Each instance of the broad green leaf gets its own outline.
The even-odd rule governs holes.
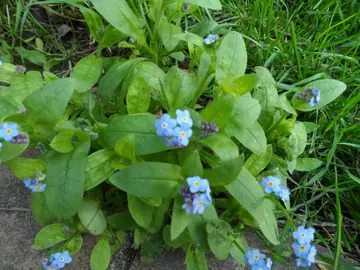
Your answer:
[[[102,48],[110,47],[129,36],[121,32],[117,29],[111,25],[108,25],[101,36],[99,43],[99,47]]]
[[[347,86],[342,82],[337,80],[331,79],[324,79],[320,80],[314,81],[308,84],[303,88],[299,91],[302,91],[308,88],[316,88],[320,90],[320,102],[316,106],[312,107],[309,106],[308,102],[304,100],[298,99],[296,93],[292,99],[292,103],[295,109],[301,111],[309,111],[321,108],[335,100],[338,97],[345,91]]]
[[[228,80],[230,79],[225,80],[225,81],[221,86],[224,90],[227,93],[231,93],[238,97],[245,94],[251,90],[254,89],[258,82],[258,78],[257,75],[253,74],[247,74],[242,76],[241,76],[232,81]]]
[[[73,79],[67,78],[54,81],[45,85],[45,86],[38,90],[30,94],[23,102],[27,110],[27,114],[29,115],[30,121],[34,126],[34,131],[38,133],[39,136],[40,130],[43,136],[47,136],[51,133],[53,128],[63,115],[74,90],[74,84]]]
[[[161,206],[163,202],[162,198],[149,198],[139,197],[141,200],[148,204],[152,206],[157,207]]]
[[[128,195],[128,205],[131,215],[138,225],[144,228],[148,228],[150,225],[152,221],[155,210],[155,207],[151,206],[140,199],[136,197],[129,194]]]
[[[64,249],[69,251],[71,255],[73,255],[79,253],[82,247],[83,243],[83,239],[80,233],[79,232],[74,235],[68,240],[66,241],[64,245]]]
[[[175,34],[174,37],[187,42],[191,44],[198,45],[196,46],[202,47],[204,45],[204,41],[203,38],[195,34],[188,32],[184,33]]]
[[[171,240],[173,240],[179,237],[183,232],[186,228],[189,222],[189,216],[183,208],[182,210],[182,204],[184,203],[184,199],[183,197],[179,195],[175,197],[172,215],[171,224],[171,231],[170,229],[171,235]]]
[[[90,233],[94,235],[99,235],[103,233],[107,226],[107,222],[103,212],[100,207],[100,203],[98,201],[90,199],[84,199],[80,208],[78,212],[78,215],[80,220],[84,226],[89,232]]]
[[[298,121],[294,123],[294,127],[285,146],[285,150],[286,150],[288,156],[288,160],[290,160],[290,161],[295,159],[303,153],[305,149],[307,141],[307,136],[306,129],[303,123]]]
[[[164,19],[163,19],[160,24],[160,28],[159,29],[162,41],[164,46],[169,52],[173,50],[178,44],[180,40],[173,35],[180,33],[181,33],[181,28],[169,22],[168,22]]]
[[[68,236],[64,233],[63,229],[68,226],[64,224],[59,223],[55,223],[47,226],[42,229],[36,236],[32,248],[42,250],[53,246],[68,239]]]
[[[47,207],[45,201],[44,192],[39,192],[41,193],[32,193],[31,198],[31,211],[34,218],[39,225],[45,225],[50,223],[53,221],[54,217],[50,212]]]
[[[311,171],[316,169],[322,165],[322,161],[318,159],[314,158],[297,158],[296,163],[296,169],[294,170],[301,171]]]
[[[166,244],[173,248],[175,248],[188,247],[191,242],[188,231],[186,230],[181,233],[176,239],[171,239],[171,230],[170,225],[166,225],[163,230],[163,237]]]
[[[203,174],[203,168],[198,150],[194,150],[187,156],[183,163],[182,168],[182,173],[184,177],[198,176],[202,176]]]
[[[101,57],[98,57],[94,55],[90,55],[83,58],[76,64],[70,78],[73,78],[75,90],[81,93],[90,90],[97,82],[100,77],[102,69],[102,65],[103,61]]]
[[[0,152],[0,162],[5,162],[14,158],[20,155],[28,148],[29,144],[30,143],[20,144],[14,144],[6,141],[2,143],[2,148]]]
[[[3,63],[0,67],[0,82],[6,83],[8,84],[12,83],[13,78],[19,75],[15,73],[16,68],[15,65],[14,65],[7,63]]]
[[[45,55],[39,51],[35,50],[28,50],[22,47],[21,47],[16,48],[16,49],[20,56],[21,57],[27,60],[36,65],[40,65],[40,66],[44,64],[46,60]]]
[[[211,186],[224,186],[229,184],[236,179],[240,172],[242,167],[244,164],[244,156],[241,156],[229,161],[222,163],[223,164],[219,167],[204,170],[204,178],[208,179],[210,183]]]
[[[135,151],[136,155],[143,155],[160,152],[167,150],[168,148],[161,138],[160,136],[156,135],[156,130],[154,124],[157,118],[153,115],[147,114],[139,114],[135,115],[130,115],[120,116],[115,118],[111,120],[104,133],[104,138],[107,145],[114,147],[118,141],[120,139],[128,135],[135,134]]]
[[[278,105],[278,96],[277,89],[272,85],[268,84],[266,85],[259,85],[256,89],[253,94],[253,97],[258,100],[260,105],[261,105],[262,110],[266,113],[273,113]]]
[[[205,109],[201,111],[201,115],[203,119],[203,120],[216,123],[218,127],[220,127],[227,123],[230,118],[232,114],[235,102],[235,98],[231,95],[226,95],[214,101],[208,105]]]
[[[88,156],[86,160],[85,177],[85,190],[89,190],[97,186],[110,177],[114,173],[115,169],[111,165],[112,160],[116,157],[115,152],[111,149],[102,149],[95,152]]]
[[[163,92],[161,96],[161,101],[163,106],[168,110],[174,110],[178,108],[185,107],[192,101],[195,95],[198,88],[199,81],[197,75],[190,74],[176,67],[172,67],[168,72],[165,77],[163,85]]]
[[[257,75],[260,80],[260,84],[265,85],[271,85],[275,86],[275,84],[276,82],[271,73],[267,68],[258,66],[254,68],[256,69],[255,70]]]
[[[159,231],[163,227],[165,216],[165,214],[168,210],[170,203],[170,199],[163,199],[163,203],[159,207],[155,207],[151,223],[147,229],[150,233],[155,233]]]
[[[287,93],[285,93],[280,95],[278,100],[279,104],[279,107],[285,111],[296,116],[297,115],[296,111],[288,100],[287,97]]]
[[[231,226],[226,222],[219,219],[211,220],[207,223],[206,227],[208,243],[210,248],[212,252],[218,260],[226,260],[228,256],[230,248],[234,240],[231,234],[232,232]]]
[[[318,129],[319,125],[316,124],[311,122],[302,122],[304,125],[306,129],[306,132],[309,133],[310,133]]]
[[[18,103],[22,103],[25,98],[32,93],[37,90],[43,87],[44,83],[42,75],[39,71],[30,71],[25,74],[25,76],[21,75],[16,76],[11,80],[11,84],[10,91],[12,100],[16,101]],[[13,94],[15,91],[16,95]]]
[[[128,91],[126,98],[127,109],[129,114],[144,113],[148,111],[150,104],[151,92],[146,80],[141,77],[136,77],[132,83]]]
[[[52,140],[50,144],[50,147],[54,149],[56,151],[60,153],[66,153],[70,152],[74,149],[73,140],[73,139],[75,135],[75,131],[63,131],[55,136]]]
[[[136,222],[135,221],[132,217],[129,211],[125,210],[124,211],[116,213],[112,215],[107,217],[107,224],[116,229],[123,230],[132,230],[136,228],[137,226]]]
[[[205,255],[205,253],[197,248],[193,249],[192,245],[190,245],[186,253],[186,266],[187,270],[206,270],[208,269],[207,262]]]
[[[142,244],[146,242],[148,238],[149,234],[146,230],[140,227],[137,227],[134,232],[134,248],[138,249],[140,246]]]
[[[239,151],[237,146],[231,139],[226,136],[222,134],[215,134],[213,135],[205,138],[200,141],[203,144],[210,148],[222,161],[226,161],[231,160],[239,156]]]
[[[100,239],[94,248],[91,254],[90,258],[90,262],[91,270],[107,270],[110,263],[111,257],[111,247],[109,242],[110,241],[105,238],[107,237],[101,237]]]
[[[247,56],[246,47],[242,36],[239,32],[231,31],[225,37],[222,41],[219,49],[216,54],[216,80],[218,84],[222,84],[225,80],[232,81],[244,75],[246,70],[247,62]]]
[[[255,154],[260,155],[265,154],[267,142],[264,131],[260,124],[256,122],[251,126],[246,128],[242,128],[240,132],[234,136],[245,147],[251,151]]]
[[[101,40],[102,34],[101,32],[104,31],[104,24],[103,24],[101,16],[96,12],[94,10],[83,7],[81,7],[80,10],[84,17],[87,25],[94,40],[98,42]]]
[[[63,154],[52,152],[49,156],[48,164],[46,174],[47,176],[45,194],[46,205],[52,214],[57,217],[71,217],[77,213],[81,205],[83,197],[84,189],[86,158],[90,147],[89,142],[81,142],[74,150],[73,152]]]
[[[142,28],[144,24],[144,21],[138,18],[134,13],[125,0],[91,0],[91,2],[95,8],[109,23],[122,32],[137,39],[138,42],[143,45],[146,45],[146,40]]]
[[[2,122],[5,118],[18,112],[21,108],[20,104],[9,98],[9,96],[5,97],[0,97],[0,121]],[[10,93],[10,90],[9,91]]]
[[[266,167],[269,163],[272,157],[272,145],[268,144],[266,148],[266,152],[264,154],[260,155],[253,154],[246,160],[245,165],[248,170],[255,176],[259,174],[262,170],[266,168]]]
[[[213,20],[211,18],[210,20],[206,20],[203,22],[199,22],[193,26],[188,30],[191,32],[200,36],[206,36],[207,34],[212,32],[215,28],[219,26],[219,24]]]
[[[6,161],[5,164],[17,178],[22,179],[22,180],[28,177],[33,177],[36,171],[37,172],[41,172],[45,171],[46,167],[46,163],[43,161],[39,159],[33,159],[20,157],[16,157],[16,158]]]
[[[222,9],[222,6],[219,0],[189,0],[185,1],[191,4],[194,4],[202,7],[211,9],[220,10]]]
[[[116,173],[110,177],[110,182],[120,189],[128,193],[136,196],[148,198],[149,197],[173,197],[178,190],[179,186],[179,180],[182,178],[181,173],[181,167],[173,164],[154,162],[137,163]]]
[[[164,243],[161,230],[158,232],[154,234],[149,234],[148,237],[145,242],[141,245],[140,252],[140,260],[145,263],[151,263],[155,262],[155,260],[161,253]]]
[[[237,238],[232,244],[229,251],[230,255],[238,262],[242,265],[245,265],[245,254],[241,251],[244,250],[248,250],[248,246],[245,238],[242,234],[241,236]],[[239,244],[242,249],[242,250],[238,248],[238,247],[235,243],[236,240],[238,246]]]
[[[243,166],[241,171],[236,180],[231,183],[232,184],[226,186],[227,191],[240,203],[240,205],[254,217],[258,223],[260,228],[265,236],[269,241],[275,245],[279,243],[278,238],[278,233],[277,222],[273,210],[272,203],[264,198],[264,193],[263,189],[260,184],[248,170]]]
[[[126,159],[130,161],[131,162],[135,162],[136,158],[135,151],[135,135],[131,134],[133,135],[128,135],[122,138],[116,143],[115,148],[116,153],[121,157]]]

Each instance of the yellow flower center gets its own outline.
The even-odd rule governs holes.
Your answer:
[[[6,131],[6,134],[9,135],[12,133],[12,129],[8,128]]]
[[[168,124],[165,122],[162,123],[162,128],[167,128]]]
[[[198,187],[200,186],[200,184],[197,180],[195,183],[194,181],[194,185]]]
[[[304,251],[305,250],[305,246],[304,245],[300,245],[300,247],[299,247],[301,251]]]
[[[168,136],[167,139],[169,141],[173,140],[172,139],[172,136]]]
[[[192,207],[193,205],[193,203],[192,202],[188,202],[188,206]]]
[[[204,202],[203,204],[203,201],[199,201],[198,205],[201,206],[203,206]]]
[[[254,257],[254,259],[258,260],[259,259],[259,255],[257,254],[256,254],[252,257]]]
[[[186,135],[186,134],[183,130],[180,134],[180,137],[185,137]]]
[[[268,186],[273,187],[274,185],[274,183],[270,181],[268,184]]]
[[[37,190],[41,190],[41,187],[39,185],[34,188]]]

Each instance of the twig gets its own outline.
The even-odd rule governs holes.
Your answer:
[[[14,207],[12,208],[0,208],[0,211],[11,211],[26,212],[31,212],[31,209],[24,208],[20,208]]]

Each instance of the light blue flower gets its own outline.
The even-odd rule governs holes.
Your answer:
[[[136,42],[136,38],[132,37],[129,38],[130,43],[135,43]]]
[[[204,39],[204,43],[208,45],[209,45],[215,42],[219,39],[219,36],[215,34],[210,34]]]
[[[252,265],[251,270],[271,270],[271,265],[270,267],[266,266],[268,265],[266,264],[264,259],[260,260],[256,263]]]
[[[168,147],[174,147],[178,146],[178,142],[179,140],[177,136],[162,136],[163,141],[165,142]]]
[[[309,106],[312,107],[316,106],[320,101],[320,90],[316,88],[312,88],[314,89],[311,89],[311,92],[313,96],[311,97],[309,102]]]
[[[317,252],[316,248],[315,246],[311,246],[310,250],[307,256],[307,260],[312,263],[315,263],[315,259]]]
[[[65,265],[66,264],[70,263],[72,260],[71,255],[70,257],[69,251],[65,251],[63,252],[59,252],[54,254],[53,259],[51,265],[59,268],[63,268]]]
[[[252,249],[254,250],[248,250],[245,255],[245,260],[248,264],[253,265],[255,265],[259,263],[264,260],[266,256],[263,254],[257,249]]]
[[[176,120],[171,118],[168,114],[164,114],[161,118],[155,121],[155,124],[157,135],[162,136],[172,136],[173,134],[173,129],[176,125]]]
[[[211,190],[210,187],[208,187],[205,194],[207,198],[211,203],[212,201],[211,194]]]
[[[296,261],[297,268],[298,267],[307,267],[311,266],[311,262],[306,259],[308,258],[299,257],[301,258],[297,258]]]
[[[185,201],[183,205],[182,206],[183,209],[185,209],[185,211],[189,214],[193,213],[193,203],[192,199],[188,198],[185,198]]]
[[[2,149],[3,145],[0,141],[0,152]]]
[[[190,114],[188,110],[180,111],[182,110],[176,110],[176,115],[177,115],[176,119],[178,124],[181,126],[186,126],[190,128],[192,127],[193,123],[192,118],[191,120]]]
[[[296,256],[299,257],[306,257],[308,254],[310,250],[311,246],[310,244],[300,244],[296,242],[295,241],[292,245],[292,247]]]
[[[3,123],[0,129],[0,138],[2,138],[6,141],[10,141],[16,136],[19,134],[19,131],[17,130],[18,126],[16,123]]]
[[[25,187],[30,188],[30,187],[38,184],[38,180],[36,178],[34,179],[30,178],[26,178],[25,177],[24,182]]]
[[[38,184],[34,185],[31,185],[30,188],[33,193],[43,192],[45,190],[46,186],[46,184]]]
[[[265,193],[270,194],[274,192],[274,193],[278,192],[279,189],[280,179],[276,177],[272,176],[267,176],[267,177],[262,179],[261,181],[261,185],[264,187]]]
[[[204,194],[200,194],[200,195],[196,197],[193,201],[193,214],[203,214],[207,206],[211,204],[212,203],[208,200],[206,195]]]
[[[189,186],[191,192],[193,193],[202,192],[206,192],[209,187],[209,183],[207,179],[202,179],[198,176],[194,176],[196,177],[189,177],[187,178],[187,182]]]
[[[277,191],[276,190],[276,195],[281,198],[282,201],[285,202],[290,200],[290,190],[287,188],[282,186],[281,185]]]
[[[269,270],[270,268],[271,270],[273,262],[272,261],[270,258],[267,258],[266,263],[266,268],[267,266]]]
[[[305,229],[304,226],[299,226],[297,230],[298,231],[293,232],[293,238],[296,239],[299,244],[307,244],[312,243],[310,242],[315,239],[314,238],[315,229],[311,228]]]
[[[178,144],[180,147],[187,146],[189,143],[189,139],[192,135],[192,130],[186,126],[182,126],[180,127],[176,127],[174,130],[173,135],[178,137]]]

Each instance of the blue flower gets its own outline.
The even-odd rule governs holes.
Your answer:
[[[51,265],[59,268],[63,268],[65,265],[66,264],[70,263],[72,260],[71,256],[69,255],[69,251],[63,251],[65,252],[60,252],[53,254],[53,260],[51,261]]]
[[[273,263],[271,259],[269,258],[267,258],[266,263],[266,267],[268,267],[268,269],[271,269]]]
[[[204,43],[208,45],[209,45],[215,42],[219,39],[219,36],[215,34],[210,34],[204,39]]]
[[[180,111],[182,110],[176,110],[176,115],[177,115],[176,119],[178,124],[181,126],[186,126],[190,128],[192,127],[193,123],[192,118],[191,120],[190,114],[188,110]]]
[[[186,126],[182,126],[180,127],[176,127],[174,130],[173,135],[178,137],[178,144],[180,147],[187,146],[189,143],[189,139],[192,135],[192,130]]]
[[[272,176],[267,176],[267,177],[262,179],[261,181],[261,185],[264,187],[265,191],[265,193],[270,194],[274,192],[275,193],[278,191],[280,182],[280,179],[276,177]]]
[[[176,125],[176,120],[169,118],[171,117],[167,114],[164,114],[161,118],[155,121],[155,124],[157,135],[162,136],[172,136],[173,134],[173,129]]]
[[[19,131],[17,130],[18,126],[16,123],[11,124],[7,123],[3,123],[0,130],[0,138],[2,138],[6,141],[10,141],[16,136],[19,134]]]
[[[264,259],[259,260],[257,263],[256,263],[252,265],[251,270],[271,270],[271,265],[270,267],[266,266],[268,265],[266,264]]]
[[[265,259],[265,255],[261,253],[260,252],[258,249],[254,249],[252,250],[248,250],[245,255],[245,260],[248,264],[253,265],[260,263]]]
[[[315,257],[317,253],[317,251],[315,247],[316,246],[311,246],[310,250],[307,256],[307,260],[312,263],[315,263]]]
[[[283,202],[289,201],[290,199],[290,190],[288,188],[281,186],[280,186],[278,190],[275,192],[277,196],[279,196]]]
[[[178,142],[179,140],[177,136],[163,136],[162,138],[164,142],[165,142],[168,147],[174,147],[178,146]]]
[[[310,244],[300,244],[296,242],[295,241],[292,245],[292,247],[294,251],[296,256],[299,257],[306,257],[308,254],[310,250],[311,246]]]
[[[293,238],[296,239],[299,244],[307,244],[312,243],[310,242],[315,239],[314,238],[315,229],[311,228],[305,229],[304,226],[299,226],[297,230],[298,231],[293,232]]]
[[[46,186],[46,184],[38,184],[34,185],[31,185],[30,188],[33,193],[43,192],[45,190]]]
[[[311,266],[311,262],[307,260],[309,259],[301,257],[296,259],[296,263],[297,267],[307,267]]]
[[[316,106],[320,101],[320,94],[319,96],[313,97],[312,96],[309,102],[309,106],[312,107]]]
[[[209,183],[207,179],[201,179],[200,177],[196,176],[194,177],[189,177],[187,178],[187,182],[189,186],[191,192],[193,193],[202,192],[206,192],[209,187]]]
[[[188,198],[185,198],[185,201],[183,205],[182,206],[183,209],[185,209],[185,211],[189,214],[193,213],[193,203],[192,199]]]
[[[25,187],[30,188],[30,187],[38,184],[38,180],[35,178],[36,179],[26,178],[25,177],[24,182]]]
[[[203,214],[207,206],[211,204],[211,201],[208,200],[206,195],[204,194],[200,194],[200,195],[196,197],[193,201],[193,214],[199,213],[197,214]]]

